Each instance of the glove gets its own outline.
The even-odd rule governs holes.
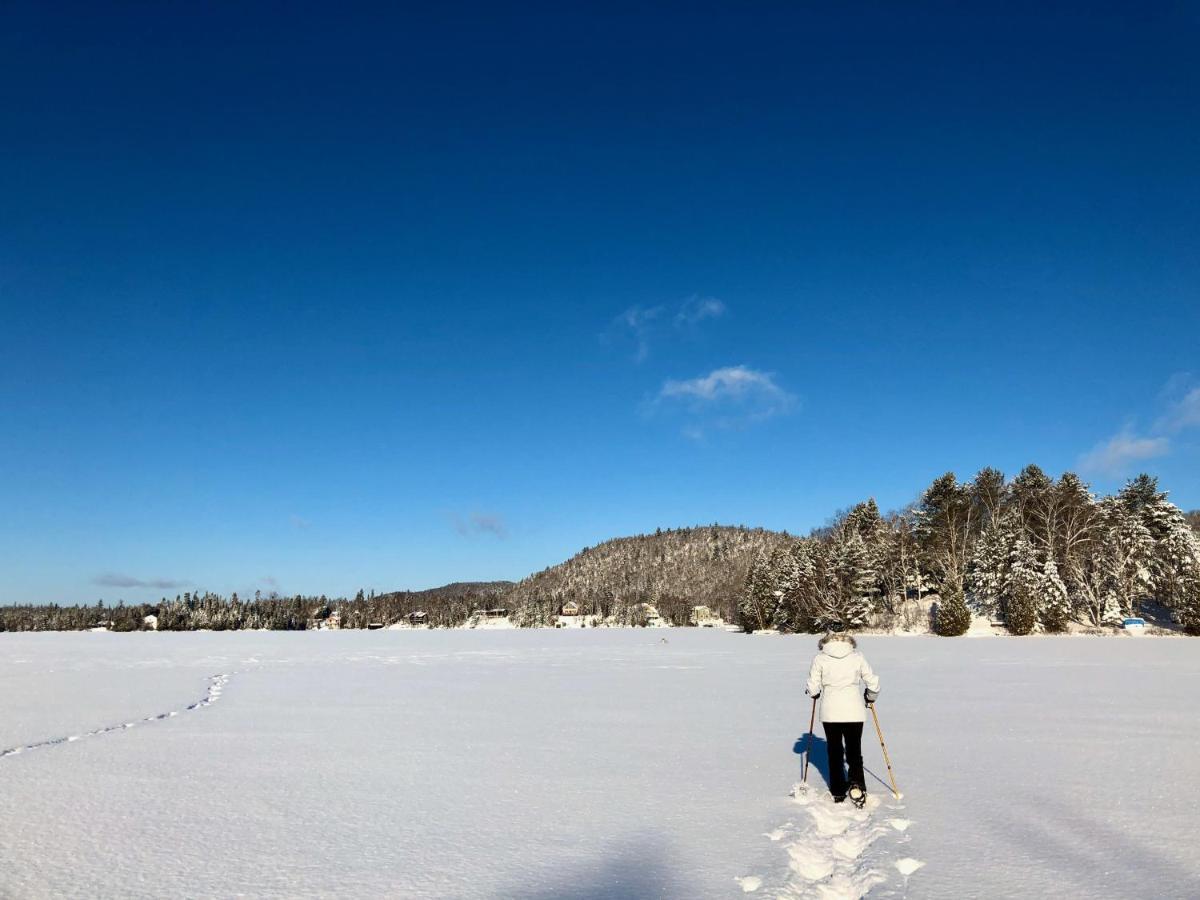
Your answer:
[[[813,700],[819,699],[821,695],[821,692],[817,692],[816,694],[812,694],[810,695]]]
[[[878,692],[867,689],[864,692],[864,698],[867,704],[873,704],[878,696]]]

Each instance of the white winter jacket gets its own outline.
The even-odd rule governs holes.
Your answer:
[[[835,636],[821,642],[821,650],[814,659],[810,670],[806,693],[813,697],[821,697],[821,722],[865,722],[864,687],[874,693],[879,691],[880,682],[863,655],[857,651],[852,637],[847,636]]]

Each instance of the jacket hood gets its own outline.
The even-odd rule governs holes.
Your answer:
[[[839,659],[847,656],[856,651],[856,642],[852,635],[835,634],[837,635],[827,635],[819,641],[819,649],[827,655]]]

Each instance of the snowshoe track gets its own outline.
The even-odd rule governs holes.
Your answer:
[[[91,731],[45,740],[7,749],[0,750],[0,759],[47,748],[76,742],[84,739],[126,730],[176,717],[182,713],[195,711],[210,706],[221,698],[224,689],[234,673],[221,673],[210,677],[208,686],[205,696],[181,709],[154,714],[138,719],[96,729]]]
[[[814,787],[805,792],[798,784],[791,794],[798,814],[795,819],[764,834],[767,839],[781,844],[787,855],[787,872],[768,894],[782,900],[858,900],[889,880],[899,886],[898,875],[905,880],[924,863],[902,855],[911,821],[900,817],[904,805],[888,796],[868,795],[864,808],[858,809],[848,802],[836,805],[824,790]],[[744,892],[755,892],[764,884],[761,879],[738,878]]]

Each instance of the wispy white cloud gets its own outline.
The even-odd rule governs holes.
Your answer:
[[[726,307],[724,303],[716,298],[708,297],[693,296],[681,304],[673,319],[676,328],[684,328],[692,326],[709,319],[719,318],[726,313]]]
[[[1171,402],[1167,411],[1155,424],[1155,430],[1171,434],[1177,433],[1183,430],[1200,426],[1200,387],[1193,387]]]
[[[471,512],[468,516],[452,515],[451,520],[452,525],[457,533],[465,537],[480,535],[489,535],[502,540],[509,536],[509,529],[503,517],[497,514],[480,512]]]
[[[625,310],[614,319],[604,339],[618,336],[632,341],[634,346],[634,360],[639,363],[644,362],[650,355],[653,343],[669,337],[672,332],[682,333],[697,328],[701,323],[724,316],[727,311],[725,304],[716,298],[694,295],[688,299],[674,305],[632,306]]]
[[[742,364],[714,369],[706,375],[690,379],[668,380],[661,386],[654,404],[655,408],[681,408],[691,417],[683,429],[686,436],[702,438],[706,430],[742,427],[793,411],[798,399],[779,385],[773,374],[753,369]]]
[[[688,398],[708,402],[731,398],[741,398],[751,394],[759,393],[774,397],[781,397],[786,394],[775,382],[772,375],[751,369],[743,365],[715,369],[707,375],[687,380],[667,380],[660,391],[661,398]]]
[[[1159,436],[1139,436],[1127,428],[1105,441],[1101,442],[1080,458],[1079,466],[1083,471],[1116,476],[1127,473],[1131,464],[1142,460],[1165,456],[1170,452],[1170,438]]]
[[[158,578],[142,579],[127,575],[115,573],[104,573],[93,578],[92,583],[99,586],[123,588],[151,588],[159,590],[170,590],[189,586],[190,582],[174,579]]]
[[[1140,433],[1131,425],[1127,425],[1111,438],[1098,444],[1080,458],[1079,465],[1082,470],[1114,476],[1131,473],[1134,464],[1142,460],[1162,457],[1171,453],[1175,447],[1174,439],[1186,431],[1200,427],[1200,388],[1193,374],[1184,372],[1172,376],[1159,394],[1158,404],[1161,413],[1145,433]]]
[[[642,362],[649,356],[651,336],[653,328],[663,312],[663,306],[643,307],[638,305],[624,310],[615,320],[616,327],[627,332],[633,339],[635,346],[635,352],[634,357],[637,362]]]

